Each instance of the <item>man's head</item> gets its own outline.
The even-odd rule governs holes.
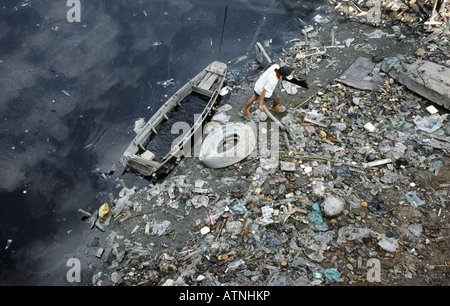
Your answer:
[[[290,75],[293,70],[293,69],[288,66],[284,66],[280,68],[279,67],[278,72],[280,75],[285,77]]]

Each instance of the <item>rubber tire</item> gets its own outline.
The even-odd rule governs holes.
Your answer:
[[[199,155],[199,160],[207,166],[211,168],[223,168],[234,164],[246,158],[256,148],[256,138],[253,129],[249,126],[243,123],[237,122],[239,123],[226,124],[210,133],[204,140]],[[230,141],[238,141],[230,147]],[[225,146],[225,150],[220,150]]]

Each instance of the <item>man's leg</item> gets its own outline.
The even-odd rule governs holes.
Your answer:
[[[243,109],[241,111],[245,116],[250,117],[250,114],[248,113],[248,109],[258,98],[259,97],[255,95],[250,99],[249,99],[247,103]]]
[[[277,96],[275,100],[273,102],[272,109],[276,111],[279,111],[283,110],[283,107],[279,106],[278,105],[281,98],[281,96],[277,94]]]

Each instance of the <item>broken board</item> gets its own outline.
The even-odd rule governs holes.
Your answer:
[[[384,81],[382,77],[377,73],[372,73],[376,65],[371,59],[363,57],[358,57],[353,63],[337,80],[338,81],[344,84],[358,89],[365,90],[374,90],[378,88],[378,86],[382,85]]]
[[[399,83],[405,86],[412,91],[427,99],[448,109],[450,108],[450,68],[427,61],[417,60],[411,64],[401,63],[396,63],[388,72],[386,66],[381,67],[386,72]]]

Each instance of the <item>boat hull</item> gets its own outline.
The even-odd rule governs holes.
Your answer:
[[[162,107],[148,120],[130,144],[120,159],[125,171],[134,172],[143,176],[151,176],[177,156],[185,145],[189,142],[197,130],[201,127],[212,108],[218,97],[224,81],[227,70],[227,65],[219,61],[215,61],[210,64],[182,87],[164,103]],[[192,94],[199,94],[210,98],[201,115],[197,117],[192,127],[181,140],[172,147],[170,151],[162,158],[160,162],[153,160],[154,154],[150,151],[146,149],[146,145],[149,141],[152,135],[157,133],[156,129],[159,125],[164,123],[168,118],[167,114],[183,101],[187,97]],[[159,148],[151,148],[152,151],[157,151]]]

